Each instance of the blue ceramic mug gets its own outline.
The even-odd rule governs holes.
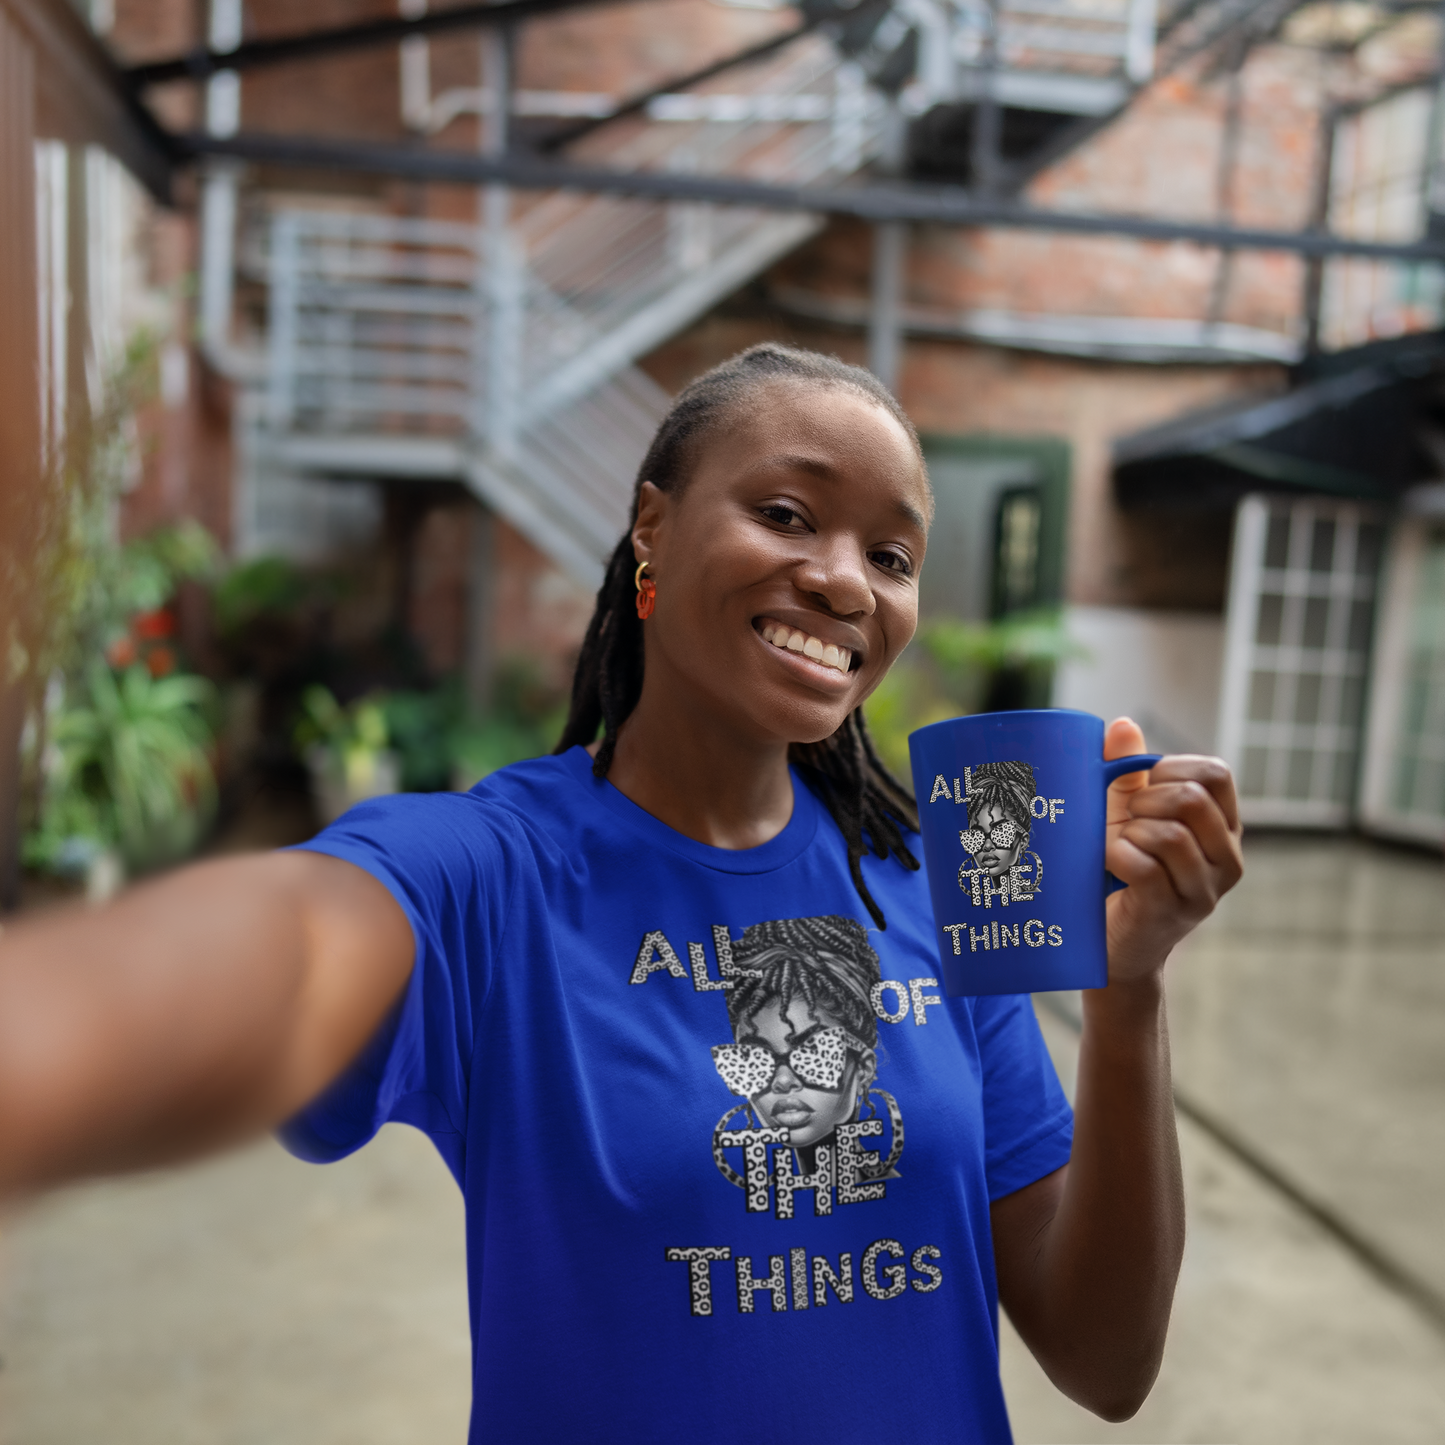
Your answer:
[[[1106,791],[1114,778],[1153,767],[1161,755],[1143,754],[1105,762],[1102,757],[1104,721],[1090,713],[1063,709],[1002,712],[951,719],[915,731],[908,740],[944,984],[949,995],[983,995],[1103,987],[1107,982],[1104,899],[1120,883],[1105,872]]]

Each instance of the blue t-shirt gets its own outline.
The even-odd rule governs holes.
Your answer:
[[[840,830],[800,777],[788,826],[764,846],[732,852],[684,838],[592,774],[589,756],[581,748],[495,773],[470,793],[399,796],[362,804],[306,846],[365,868],[392,892],[415,930],[416,962],[403,1002],[354,1067],[284,1131],[294,1153],[327,1162],[358,1148],[388,1119],[416,1124],[433,1138],[464,1191],[475,1378],[471,1442],[808,1442],[1007,1442],[1010,1434],[998,1375],[997,1304],[988,1204],[1061,1167],[1068,1159],[1072,1119],[1026,997],[946,998],[939,984],[927,883],[892,859],[862,864],[889,928],[875,929],[851,880]]]

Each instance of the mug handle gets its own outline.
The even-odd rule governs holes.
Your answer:
[[[1162,760],[1163,754],[1145,753],[1107,761],[1103,763],[1105,788],[1119,777],[1134,772],[1148,770]],[[1127,887],[1125,883],[1106,871],[1106,895]]]

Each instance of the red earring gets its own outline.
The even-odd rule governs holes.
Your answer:
[[[639,619],[645,620],[651,616],[655,606],[656,586],[653,580],[642,575],[649,564],[645,561],[638,564],[635,575],[635,586],[637,591],[636,606]]]

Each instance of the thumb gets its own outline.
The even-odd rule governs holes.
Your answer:
[[[1145,752],[1145,739],[1142,729],[1129,717],[1119,717],[1107,725],[1104,738],[1103,755],[1105,761]],[[1111,824],[1117,824],[1127,817],[1127,804],[1123,802],[1125,795],[1146,786],[1149,776],[1147,772],[1124,774],[1109,786],[1108,818]]]
[[[1145,739],[1142,729],[1129,717],[1119,717],[1107,725],[1104,738],[1103,755],[1105,761],[1145,752]]]

